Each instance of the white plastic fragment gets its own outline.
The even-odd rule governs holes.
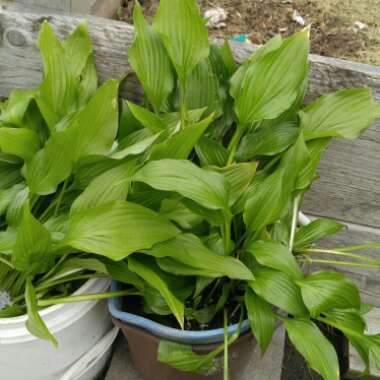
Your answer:
[[[294,10],[292,16],[292,20],[298,23],[299,25],[303,26],[307,25],[306,24],[305,20],[297,10]]]
[[[220,7],[216,7],[205,11],[204,13],[204,17],[207,21],[207,26],[210,28],[222,28],[226,27],[226,23],[223,21],[227,20],[228,14],[225,9]]]
[[[358,30],[363,30],[368,28],[368,25],[360,21],[356,21],[354,24],[354,27]]]

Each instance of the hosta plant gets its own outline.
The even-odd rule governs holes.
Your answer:
[[[61,45],[47,24],[43,24],[39,42],[45,65],[45,75],[40,88],[27,92],[15,91],[2,107],[0,119],[2,230],[0,234],[1,285],[11,293],[13,306],[5,308],[2,315],[29,312],[29,329],[39,337],[52,339],[38,315],[38,308],[54,303],[79,300],[68,296],[77,282],[92,276],[110,275],[125,285],[124,293],[137,312],[164,323],[184,329],[207,329],[247,320],[264,354],[270,343],[278,320],[284,324],[290,339],[312,367],[327,380],[339,380],[337,353],[316,325],[320,322],[342,331],[359,352],[368,369],[371,355],[380,367],[380,337],[366,334],[363,316],[370,308],[362,304],[356,285],[341,274],[321,270],[310,273],[307,263],[329,263],[333,261],[313,255],[340,255],[346,265],[380,268],[380,262],[355,252],[361,247],[326,249],[315,245],[316,241],[344,228],[339,222],[319,218],[307,226],[299,227],[296,220],[304,195],[317,175],[316,169],[322,153],[332,137],[351,139],[358,137],[380,114],[380,108],[373,100],[369,89],[341,90],[324,96],[305,106],[304,101],[308,72],[309,30],[304,30],[286,39],[276,36],[237,68],[227,42],[222,45],[209,44],[207,31],[194,0],[162,0],[152,26],[144,20],[140,6],[136,3],[134,14],[136,37],[129,51],[129,61],[144,90],[142,102],[122,102],[118,118],[117,81],[110,80],[97,89],[91,46],[85,27],[81,26]],[[228,376],[228,346],[238,337],[225,334],[225,344],[206,356],[197,355],[189,347],[161,340],[158,359],[183,371],[209,372],[215,368],[217,354],[224,350],[226,380]],[[108,295],[84,295],[81,300]]]

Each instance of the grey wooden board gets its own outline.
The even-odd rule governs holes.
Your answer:
[[[321,179],[315,183],[306,198],[305,210],[313,214],[333,217],[344,221],[376,227],[380,227],[380,130],[378,122],[358,140],[353,142],[339,141],[333,143],[324,157],[320,166]],[[20,12],[20,6],[13,5],[0,9],[0,20],[2,36],[2,46],[0,50],[0,96],[7,96],[12,89],[37,86],[41,79],[42,64],[36,44],[36,40],[41,22],[47,18],[61,37],[66,35],[82,20],[78,17],[55,15],[28,14]],[[371,86],[375,96],[380,101],[380,68],[357,63],[311,55],[311,72],[308,96],[310,100],[320,94],[344,87]],[[111,20],[89,17],[90,32],[94,42],[97,66],[102,80],[112,77],[120,77],[128,71],[127,54],[134,34],[133,27],[125,23]],[[236,59],[240,62],[255,50],[254,45],[234,44],[233,48]],[[133,82],[128,91],[129,97],[136,98],[141,92]]]
[[[281,374],[283,354],[283,350],[285,339],[285,333],[282,328],[278,328],[274,336],[273,341],[266,354],[262,359],[261,354],[258,347],[252,350],[252,356],[249,364],[241,379],[232,379],[235,380],[281,380]],[[143,380],[136,371],[132,363],[128,350],[128,346],[124,337],[120,336],[117,341],[115,351],[107,374],[104,380]]]
[[[120,6],[122,0],[13,0],[17,3],[25,4],[31,6],[35,6],[47,8],[53,11],[62,11],[73,14],[90,14],[99,16],[108,17],[114,15],[117,10]]]
[[[376,308],[366,315],[366,319],[368,327],[368,334],[380,334],[380,308]],[[364,366],[360,358],[360,357],[352,346],[350,346],[349,358],[350,362],[350,373],[353,375],[357,375],[363,372]],[[373,362],[371,362],[371,374],[375,379],[380,379],[380,372],[375,366]]]

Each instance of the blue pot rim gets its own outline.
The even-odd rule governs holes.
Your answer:
[[[224,329],[222,328],[200,331],[191,331],[172,328],[138,315],[122,311],[122,297],[117,297],[108,299],[108,308],[111,315],[122,322],[136,326],[148,331],[153,334],[159,337],[173,341],[186,344],[206,344],[222,342],[224,339]],[[242,335],[249,330],[249,324],[248,320],[244,320],[241,325],[240,331]],[[231,335],[236,332],[238,328],[238,324],[234,324],[229,326],[228,327],[228,334]],[[116,281],[112,281],[112,291],[121,290],[121,285]]]

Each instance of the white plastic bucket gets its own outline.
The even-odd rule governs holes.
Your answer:
[[[25,326],[26,316],[0,319],[0,380],[55,380],[68,379],[93,380],[102,369],[110,352],[112,343],[118,333],[113,329],[106,306],[106,300],[99,300],[57,305],[49,307],[39,313],[58,341],[58,348],[54,348],[50,342],[37,339],[29,333]],[[110,285],[110,279],[90,279],[73,294],[78,295],[88,293],[99,293],[107,291]]]

